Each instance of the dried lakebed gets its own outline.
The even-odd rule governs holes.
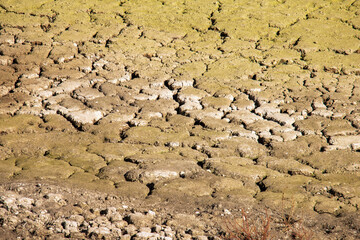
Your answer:
[[[331,2],[327,1],[209,1],[65,1],[43,0],[23,3],[18,1],[5,0],[0,5],[0,231],[4,236],[42,239],[48,237],[146,239],[215,239],[224,235],[223,216],[241,216],[240,208],[262,218],[267,208],[281,239],[287,236],[281,230],[282,211],[298,220],[319,239],[359,239],[360,171],[360,63],[360,1]]]

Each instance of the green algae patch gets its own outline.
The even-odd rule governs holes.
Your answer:
[[[196,88],[203,90],[212,95],[216,97],[225,97],[231,100],[232,99],[236,96],[238,95],[238,91],[234,88],[225,84],[224,83],[221,79],[211,78],[202,77],[196,79],[196,85],[195,83]],[[231,83],[232,83],[236,82],[233,79]]]
[[[264,64],[269,65],[274,64],[272,65],[281,64],[291,64],[295,62],[299,62],[301,59],[301,53],[298,51],[294,49],[285,49],[271,48],[264,52],[264,56],[265,60],[263,62]]]
[[[98,30],[90,27],[80,26],[86,28],[86,30],[76,30],[71,28],[65,31],[64,31],[59,35],[55,37],[54,38],[55,41],[62,42],[82,42],[91,40],[97,31]]]
[[[174,73],[178,75],[180,75],[184,74],[189,75],[190,78],[193,78],[201,76],[206,70],[206,65],[202,62],[193,62],[191,63],[187,63],[180,66],[174,69]]]
[[[167,183],[159,186],[155,186],[155,189],[153,190],[153,194],[155,197],[168,198],[170,195],[170,198],[178,199],[184,197],[210,197],[214,189],[210,185],[211,179],[207,178],[187,179],[189,178],[181,179],[183,178],[178,178]]]
[[[48,19],[44,16],[45,17],[34,16],[27,14],[19,14],[11,12],[7,12],[5,13],[0,13],[0,23],[3,25],[7,26],[20,27],[39,26],[42,24],[46,24],[48,23]]]
[[[43,120],[44,122],[39,125],[40,128],[43,128],[48,131],[70,132],[74,132],[76,130],[71,123],[64,118],[64,117],[57,114],[51,114],[43,116]]]
[[[257,73],[261,71],[261,67],[256,63],[255,63],[243,58],[221,58],[208,66],[208,71],[203,74],[204,77],[219,79],[223,82],[228,82],[234,79],[248,79]]]
[[[324,173],[340,173],[348,171],[357,171],[359,163],[360,153],[358,152],[354,152],[347,150],[338,150],[340,151],[324,152],[319,152],[315,153],[310,156],[301,158],[301,161],[307,164],[316,169],[318,169]]]
[[[184,136],[180,134],[173,133],[163,133],[159,128],[149,127],[133,127],[135,128],[130,128],[130,129],[123,133],[124,140],[122,140],[126,143],[135,144],[143,144],[156,145],[163,144],[170,141],[175,140],[179,140],[178,136],[179,137],[182,138],[188,136],[188,134],[183,134]]]
[[[15,166],[16,160],[13,158],[9,158],[11,159],[1,160],[0,161],[0,179],[4,179],[5,180],[9,179],[15,175],[22,170],[21,169],[21,168],[17,166]]]
[[[257,80],[274,82],[275,83],[280,85],[288,82],[300,80],[303,81],[303,79],[310,76],[309,72],[305,70],[303,70],[301,66],[297,65],[286,65],[280,64],[266,71],[261,74],[258,74],[256,77]]]
[[[120,36],[111,39],[111,44],[109,45],[109,49],[111,50],[123,52],[126,54],[137,55],[148,55],[150,56],[155,55],[158,48],[161,47],[161,44],[153,40],[144,38],[134,38],[120,35]]]
[[[306,55],[304,59],[308,64],[308,68],[319,71],[324,70],[331,73],[335,73],[339,74],[339,73],[343,72],[347,74],[358,74],[360,70],[359,64],[360,60],[360,54],[355,53],[347,55],[326,51],[319,52],[312,52]],[[360,39],[359,42],[360,45]]]
[[[0,143],[5,147],[12,149],[11,156],[19,156],[24,155],[29,156],[36,155],[49,155],[47,157],[60,158],[69,154],[77,153],[81,153],[86,151],[86,145],[96,142],[96,138],[91,137],[91,134],[81,133],[76,134],[59,132],[53,131],[55,132],[43,132],[20,134],[20,135],[13,133],[0,136]]]
[[[57,159],[67,162],[72,166],[80,168],[86,172],[93,173],[93,174],[98,173],[99,169],[106,166],[106,163],[104,159],[98,155],[86,152],[87,147],[83,145],[74,145],[71,144],[67,145],[59,145],[54,147],[50,149],[46,152],[46,156],[50,158]]]
[[[306,192],[307,191],[303,188],[312,182],[316,182],[319,180],[313,179],[315,178],[304,176],[298,175],[290,176],[284,175],[282,176],[271,176],[262,181],[267,191],[283,193],[292,195],[293,194],[305,194]]]
[[[105,159],[105,161],[110,162],[114,161],[123,160],[125,157],[130,156],[135,154],[141,150],[141,146],[135,145],[137,144],[117,143],[94,143],[87,147],[87,152],[95,154]]]
[[[338,216],[347,212],[355,212],[357,208],[350,206],[349,206],[342,202],[340,202],[335,199],[322,196],[315,196],[311,199],[316,201],[316,203],[314,207],[314,211],[320,214],[322,214],[326,213],[331,214],[335,216]]]
[[[288,1],[284,2],[280,1],[268,1],[264,2],[254,1],[222,1],[221,10],[214,13],[214,19],[216,19],[216,27],[222,31],[227,33],[232,37],[256,42],[261,38],[267,38],[271,39],[275,37],[279,29],[285,28],[296,22],[300,18],[302,18],[317,5],[317,2],[313,1],[299,3],[295,1]],[[295,11],[292,9],[298,9]]]
[[[254,49],[255,47],[255,43],[250,41],[246,41],[232,38],[231,39],[227,39],[219,48],[226,53],[239,53],[243,51],[241,50],[248,49]]]
[[[32,11],[40,8],[44,5],[53,3],[55,1],[53,0],[33,0],[29,1],[13,0],[3,0],[1,3],[3,8],[4,8],[8,11],[14,12],[25,13],[33,13]]]
[[[231,102],[233,102],[229,99],[224,97],[203,97],[205,98],[201,99],[201,104],[205,107],[213,108],[221,110],[219,109],[225,109],[229,107]]]
[[[17,115],[13,117],[11,117],[7,115],[1,115],[0,117],[0,121],[1,131],[3,134],[16,133],[20,134],[24,133],[28,133],[43,132],[41,131],[43,130],[39,129],[39,125],[44,122],[39,118],[39,117],[31,115]]]
[[[317,195],[321,194],[325,196],[331,197],[335,196],[336,197],[340,196],[345,200],[350,202],[352,206],[359,207],[360,191],[359,192],[360,186],[360,176],[358,172],[350,172],[348,173],[337,173],[317,174],[316,177],[320,181],[316,184],[312,183],[307,186],[307,190],[311,192],[312,194]]]
[[[329,20],[319,19],[305,19],[307,20],[302,20],[296,24],[282,31],[281,32],[279,39],[283,38],[290,42],[293,41],[299,40],[295,48],[307,52],[322,50],[322,51],[330,49],[337,52],[350,54],[355,51],[359,48],[360,41],[357,37],[359,33],[354,29],[350,26],[340,21]]]
[[[313,136],[302,136],[293,141],[283,142],[284,143],[278,142],[272,142],[271,145],[272,148],[271,155],[278,158],[292,158],[297,159],[310,155],[319,151],[325,146],[327,145],[325,139],[321,138],[322,137],[311,135]]]
[[[266,147],[253,140],[247,139],[249,138],[238,137],[234,137],[232,138],[227,140],[223,140],[219,142],[221,143],[216,144],[216,147],[224,149],[227,149],[227,151],[232,151],[235,155],[239,155],[246,158],[255,159],[263,155],[266,155],[267,151]]]
[[[257,192],[258,194],[258,189],[252,189],[247,186],[247,187],[243,186],[243,183],[239,180],[234,179],[230,178],[220,178],[219,180],[215,181],[212,185],[213,189],[214,187],[214,192],[212,193],[212,197],[216,199],[236,199],[241,201],[248,200],[252,201],[256,200],[252,197],[255,196]]]
[[[115,183],[120,183],[125,181],[125,179],[124,175],[128,172],[136,168],[136,165],[130,162],[127,162],[119,160],[113,160],[105,167],[101,168],[97,176],[101,179],[109,180]]]
[[[203,168],[211,171],[214,175],[236,179],[239,179],[244,182],[250,185],[250,186],[254,186],[256,182],[260,181],[268,176],[277,176],[282,175],[276,171],[271,170],[265,167],[256,165],[239,165],[239,163],[233,161],[229,162],[223,162],[222,158],[210,158],[212,159],[205,160],[203,164]]]
[[[211,25],[211,21],[209,18],[210,14],[217,9],[217,1],[193,1],[189,2],[177,1],[150,1],[152,0],[142,1],[137,0],[135,1],[128,1],[122,5],[127,14],[127,20],[137,25],[151,28],[166,32],[170,32],[180,37],[186,35],[187,32],[192,29],[196,29],[199,31],[206,31]]]
[[[113,122],[111,123],[101,124],[95,125],[91,125],[87,131],[90,132],[95,135],[100,139],[102,139],[107,142],[110,142],[115,143],[121,140],[120,135],[120,133],[124,130],[128,128],[127,124],[123,122]]]
[[[304,120],[296,121],[294,124],[298,131],[300,131],[305,135],[311,135],[315,134],[319,135],[323,131],[324,127],[330,123],[330,121],[328,118],[317,116],[311,116]]]
[[[71,156],[66,156],[62,159],[67,162],[72,166],[74,166],[82,169],[86,172],[92,173],[94,174],[98,173],[101,168],[106,166],[106,163],[103,158],[100,157],[94,154],[86,153],[82,153],[82,154]]]
[[[35,27],[30,27],[26,28],[23,32],[17,35],[17,39],[21,40],[21,41],[30,43],[34,45],[51,45],[52,38],[54,35],[50,33],[45,32],[39,27],[41,26],[37,26]]]
[[[1,145],[9,149],[11,149],[11,156],[18,156],[25,155],[29,156],[34,155],[43,155],[46,151],[47,150],[46,141],[49,141],[49,139],[45,137],[44,136],[44,135],[39,133],[35,133],[21,134],[19,138],[19,135],[14,133],[12,134],[7,134],[0,136],[0,145]]]
[[[287,212],[295,211],[297,212],[299,211],[307,213],[313,213],[313,209],[316,202],[311,200],[311,196],[307,196],[302,193],[298,193],[286,194],[279,192],[264,191],[257,194],[255,198],[260,202],[266,206],[273,209],[280,209]]]
[[[208,142],[212,142],[214,143],[219,141],[220,140],[226,139],[229,138],[230,133],[218,131],[216,131],[208,129],[199,128],[195,128],[190,131],[190,135],[193,136],[199,137],[199,138],[204,140]]]
[[[149,188],[145,185],[138,182],[127,182],[123,181],[125,182],[119,182],[115,184],[115,193],[121,196],[125,196],[124,197],[141,199],[147,197],[149,193]]]
[[[106,193],[112,192],[115,190],[115,186],[113,182],[108,180],[100,179],[94,175],[86,172],[76,172],[67,179],[66,179],[62,182],[73,187],[79,187],[87,189],[94,190],[102,192],[108,192]]]
[[[15,159],[15,165],[22,169],[21,171],[16,174],[15,178],[21,178],[42,180],[47,179],[65,179],[72,175],[74,172],[81,171],[79,168],[74,167],[70,165],[64,161],[45,157],[41,156],[35,157],[29,157],[23,156]]]
[[[68,180],[71,182],[74,182],[80,184],[85,184],[90,183],[100,178],[97,177],[93,174],[86,172],[80,171],[71,175]]]
[[[334,136],[338,135],[343,136],[350,135],[354,135],[357,133],[357,129],[352,126],[350,122],[343,119],[335,119],[328,123],[328,125],[324,128],[323,132],[325,136]]]
[[[264,156],[266,157],[261,157],[257,159],[257,164],[261,165],[274,170],[278,171],[282,173],[288,173],[292,175],[301,175],[308,176],[310,177],[315,175],[316,170],[311,167],[301,163],[293,159],[281,159],[268,156]]]
[[[157,128],[149,127],[136,127],[128,130],[124,133],[124,136],[125,142],[132,143],[149,144],[153,145],[158,142],[158,138],[161,134],[161,130]]]

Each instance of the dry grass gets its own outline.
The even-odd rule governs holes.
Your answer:
[[[289,233],[291,238],[291,239],[302,240],[311,240],[313,236],[313,233],[310,231],[304,228],[304,227],[302,224],[302,220],[300,220],[296,221],[291,218],[291,216],[285,215],[282,220],[282,222],[285,227],[285,231]]]
[[[237,220],[228,218],[225,221],[227,235],[223,239],[230,240],[265,240],[270,239],[270,227],[271,219],[267,212],[266,213],[265,218],[261,218],[260,228],[256,226],[260,224],[257,224],[249,219],[245,211],[243,209],[241,210],[242,216],[241,214],[242,223],[239,223]]]
[[[281,230],[276,231],[271,227],[274,223],[266,210],[265,217],[262,217],[256,221],[249,218],[247,213],[242,209],[241,212],[241,221],[228,217],[224,219],[226,235],[222,237],[225,240],[262,240],[279,239],[279,231],[281,231],[291,239],[296,240],[311,240],[313,235],[311,231],[305,229],[302,224],[300,220],[295,221],[292,217],[292,214],[284,214],[280,222]]]

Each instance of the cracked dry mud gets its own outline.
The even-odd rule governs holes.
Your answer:
[[[44,239],[79,238],[130,239],[218,239],[225,233],[221,225],[224,215],[239,216],[241,207],[254,216],[262,215],[267,208],[274,219],[280,219],[283,211],[293,213],[313,235],[314,239],[360,239],[359,207],[360,202],[360,0],[341,1],[295,0],[281,1],[259,0],[254,1],[94,0],[89,1],[47,0],[26,1],[2,0],[0,6],[0,231],[3,238]],[[288,238],[277,221],[277,238]]]

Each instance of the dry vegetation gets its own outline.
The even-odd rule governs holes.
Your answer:
[[[224,240],[260,240],[281,239],[281,236],[287,237],[287,239],[302,240],[309,240],[313,239],[313,233],[305,228],[302,224],[302,220],[295,220],[292,218],[292,214],[284,214],[280,222],[275,225],[275,221],[271,218],[267,211],[266,211],[264,216],[256,219],[251,218],[246,211],[242,208],[240,218],[227,217],[224,221],[224,228],[226,233],[223,237]]]

